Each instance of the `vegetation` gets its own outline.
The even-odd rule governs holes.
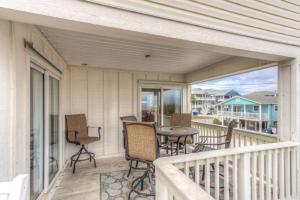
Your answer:
[[[222,125],[222,123],[219,119],[215,118],[213,120],[213,124],[218,125]]]
[[[207,114],[209,115],[213,115],[215,113],[215,109],[211,107],[210,109],[209,107],[209,110]]]

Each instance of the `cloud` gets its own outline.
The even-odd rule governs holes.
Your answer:
[[[278,76],[277,67],[271,67],[273,68],[269,68],[241,74],[214,80],[208,81],[201,83],[195,84],[191,87],[194,88],[209,89],[224,90],[233,89],[237,91],[242,94],[245,94],[257,91],[277,91],[277,84]]]

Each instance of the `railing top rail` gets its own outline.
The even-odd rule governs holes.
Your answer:
[[[175,164],[177,163],[188,162],[219,157],[225,156],[236,155],[240,154],[256,152],[261,151],[274,150],[284,148],[292,147],[296,147],[300,145],[299,143],[293,142],[279,142],[275,143],[270,143],[251,146],[242,147],[236,148],[223,149],[211,151],[202,152],[176,156],[160,158],[155,161],[156,165],[161,165],[169,163]]]
[[[237,131],[241,133],[252,135],[267,137],[276,139],[278,138],[277,135],[274,135],[266,133],[262,133],[254,131],[249,130],[239,129],[235,128],[234,131]],[[195,124],[206,126],[215,127],[217,127],[221,129],[227,130],[227,127],[225,126],[213,124],[205,123],[206,122],[201,122],[193,121],[192,119],[192,123]]]
[[[170,163],[161,162],[157,161],[154,161],[154,162],[156,169],[155,169],[159,176],[158,178],[164,180],[164,183],[172,187],[168,187],[176,197],[176,199],[180,199],[185,200],[187,199],[192,200],[211,200],[215,199],[211,196],[194,182],[187,176],[177,168],[173,165]]]

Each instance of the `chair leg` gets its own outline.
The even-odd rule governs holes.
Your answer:
[[[130,168],[128,172],[127,177],[129,177],[131,172],[132,166],[132,160],[130,160],[129,165]]]
[[[76,167],[77,162],[87,160],[89,159],[91,163],[92,159],[94,162],[95,169],[97,167],[96,165],[95,154],[91,152],[90,152],[86,149],[85,145],[82,145],[80,149],[77,153],[72,156],[71,155],[71,160],[70,164],[71,168],[73,164],[73,173],[75,173]],[[87,154],[89,157],[86,159],[80,159],[81,154]]]
[[[139,163],[138,162],[137,160],[136,163],[135,168],[137,168]]]
[[[176,155],[180,154],[179,153],[179,141],[177,142],[176,151]]]
[[[152,193],[143,193],[142,191],[144,188],[144,183],[143,183],[146,178],[148,178],[150,183],[151,189],[153,188],[151,173],[152,173],[151,169],[150,164],[147,164],[147,168],[143,175],[133,180],[131,184],[131,191],[129,192],[128,199],[129,200],[131,199],[131,194],[134,192],[140,196],[146,196],[144,197],[151,196],[155,196],[155,193],[153,189],[151,192]],[[141,190],[137,190],[138,186],[142,187],[141,188]]]
[[[83,147],[81,147],[81,148],[75,161],[74,160],[73,170],[73,174],[74,174],[76,169],[76,165],[78,161],[83,150]]]
[[[204,181],[205,175],[205,165],[203,165],[202,171],[203,169],[202,176],[202,181]]]

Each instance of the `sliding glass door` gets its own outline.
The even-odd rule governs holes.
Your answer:
[[[48,109],[49,115],[48,113],[49,119],[49,159],[49,171],[49,182],[50,184],[57,173],[59,169],[59,80],[56,79],[50,76],[49,79],[49,111]]]
[[[53,74],[31,62],[30,77],[30,143],[30,199],[33,200],[37,199],[41,193],[47,190],[59,171],[60,150],[59,117],[60,109],[59,98],[60,92],[59,79],[55,78]]]
[[[179,89],[164,89],[163,92],[163,122],[164,126],[170,126],[170,120],[173,113],[181,113],[181,90]]]
[[[143,88],[142,91],[141,101],[142,113],[142,121],[145,122],[156,122],[159,126],[161,123],[161,90],[159,89]]]
[[[45,131],[44,124],[44,74],[37,70],[31,68],[30,75],[31,75],[30,82],[31,83],[30,88],[30,104],[31,108],[30,117],[30,187],[31,199],[36,199],[43,190],[44,186],[44,129]]]
[[[156,125],[170,126],[170,119],[173,113],[181,113],[182,107],[182,87],[157,87],[159,88],[148,86],[150,85],[146,85],[141,87],[141,95],[140,100],[142,121],[147,122],[155,122],[158,124]]]

